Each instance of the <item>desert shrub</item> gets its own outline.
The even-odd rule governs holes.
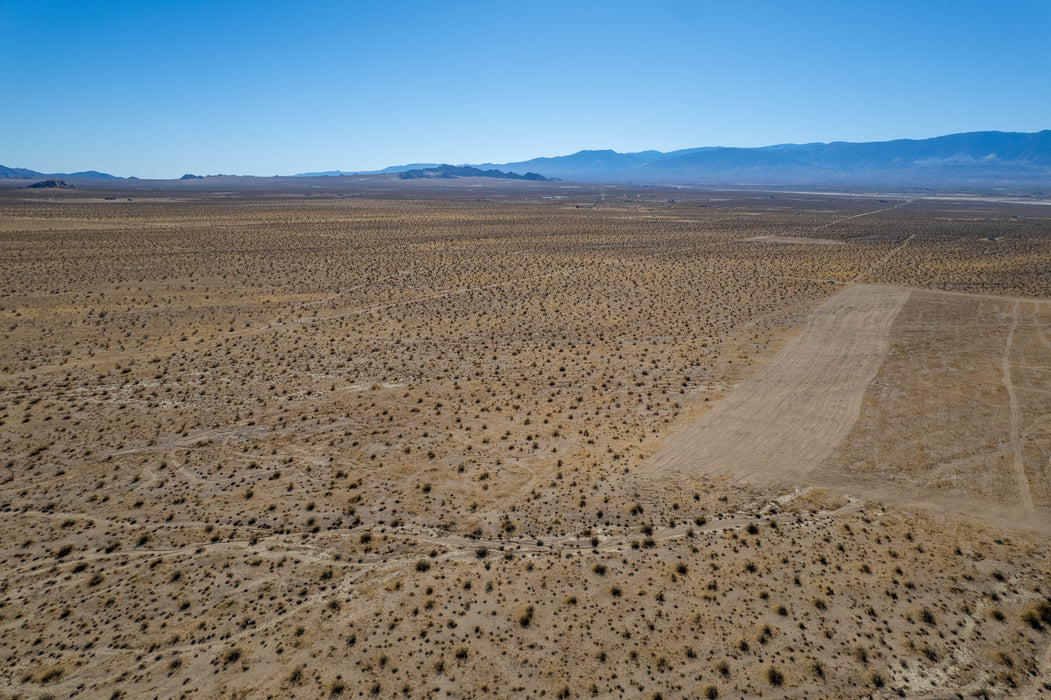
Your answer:
[[[1045,624],[1051,625],[1051,602],[1046,601],[1042,601],[1035,604],[1023,613],[1022,618],[1024,622],[1034,629],[1041,630]]]

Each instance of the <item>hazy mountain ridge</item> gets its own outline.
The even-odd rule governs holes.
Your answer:
[[[533,170],[547,176],[572,180],[647,183],[673,182],[680,183],[725,182],[789,183],[807,181],[896,181],[912,183],[924,180],[959,182],[1032,180],[1051,184],[1051,129],[1035,133],[979,132],[957,134],[921,140],[900,139],[888,142],[784,144],[755,148],[711,147],[663,153],[620,154],[613,151],[581,151],[572,155],[508,163],[498,167]]]
[[[435,172],[443,168],[467,168],[505,173],[534,173],[537,177],[511,175],[516,179],[551,179],[598,183],[722,185],[899,185],[933,187],[974,186],[1051,187],[1051,129],[1033,133],[987,131],[954,134],[919,140],[906,139],[878,142],[843,142],[771,145],[757,148],[723,147],[688,148],[669,152],[650,150],[624,154],[611,150],[583,150],[572,154],[505,163],[462,164],[457,166],[423,163],[389,166],[380,170],[358,171],[334,170],[299,174],[291,177],[307,177],[399,174],[412,171]],[[27,169],[0,166],[0,178],[77,178],[122,179],[99,171],[48,174]]]
[[[801,144],[779,144],[752,148],[730,147],[699,147],[666,152],[651,150],[624,154],[613,150],[583,150],[572,154],[504,163],[483,163],[465,167],[520,172],[531,171],[552,179],[600,183],[663,184],[765,184],[769,185],[824,184],[853,185],[860,184],[948,186],[971,185],[1051,186],[1051,129],[1033,133],[988,131],[955,134],[919,140],[903,139],[880,142],[820,142]],[[435,164],[411,164],[364,172],[335,171],[302,174],[306,176],[399,173],[437,168]]]
[[[483,170],[479,168],[468,166],[455,166],[444,164],[433,168],[405,170],[399,174],[399,179],[449,179],[465,177],[485,177],[503,179],[539,181],[547,181],[550,179],[533,172],[528,172],[524,175],[513,172],[506,172],[495,169]]]
[[[23,168],[13,168],[0,165],[0,178],[36,179],[43,178],[70,178],[74,177],[102,179],[123,179],[116,176],[93,170],[69,173],[43,173]]]
[[[439,167],[440,164],[434,163],[413,163],[404,165],[392,166],[377,170],[362,170],[348,171],[336,170],[313,172],[298,173],[290,177],[313,177],[336,176],[373,175],[374,174],[396,174],[410,170],[434,168]]]

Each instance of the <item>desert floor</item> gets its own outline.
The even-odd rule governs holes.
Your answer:
[[[635,189],[548,183],[402,183],[392,179],[334,178],[287,187],[265,181],[249,189],[225,181],[48,191],[0,187],[0,698],[525,697],[1044,697],[1051,694],[1051,207],[1036,198]]]

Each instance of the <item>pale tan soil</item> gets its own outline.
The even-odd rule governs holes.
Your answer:
[[[550,185],[404,188],[385,179],[383,198],[329,184],[322,196],[181,190],[126,193],[134,202],[90,202],[86,191],[33,198],[16,189],[0,197],[0,697],[664,697],[866,697],[1025,696],[1049,692],[1049,633],[1037,607],[1051,596],[1051,551],[1037,521],[1046,514],[1048,439],[1046,298],[1051,297],[1046,226],[1015,205],[916,202],[886,211],[869,198],[667,192]],[[863,325],[849,356],[880,355],[880,337],[891,344],[845,437],[798,483],[697,474],[655,479],[644,465],[681,431],[734,403],[826,318],[862,318],[869,292],[889,308],[908,295],[886,333]],[[746,240],[757,236],[836,240],[842,245],[786,245]],[[840,352],[827,365],[863,385]],[[811,469],[805,448],[786,469]],[[873,285],[828,284],[862,276]],[[965,505],[942,508],[941,495]]]
[[[859,421],[847,439],[814,476],[817,483],[836,484],[894,502],[925,503],[953,513],[1011,523],[1051,535],[1051,351],[1046,330],[1051,326],[1051,303],[915,291],[891,331],[891,351],[865,397]]]
[[[800,332],[778,354],[695,423],[674,435],[644,467],[658,476],[673,478],[693,474],[726,475],[732,480],[764,481],[782,488],[806,482],[806,476],[844,439],[856,420],[864,392],[880,366],[889,347],[889,329],[910,292],[898,288],[863,285],[847,288],[825,303],[810,316]]]

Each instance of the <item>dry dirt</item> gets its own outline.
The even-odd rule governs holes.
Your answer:
[[[585,187],[562,183],[406,183],[380,178],[257,183],[251,192],[232,181],[45,193],[0,186],[0,678],[2,698],[225,697],[1043,697],[1051,692],[1051,247],[1046,206],[1005,201]]]
[[[698,472],[729,475],[733,480],[764,481],[787,488],[807,481],[807,475],[841,442],[856,422],[863,394],[882,363],[889,348],[889,331],[910,291],[893,287],[863,285],[850,287],[830,299],[810,315],[799,334],[759,370],[693,424],[673,435],[645,467],[658,476],[681,478]]]

